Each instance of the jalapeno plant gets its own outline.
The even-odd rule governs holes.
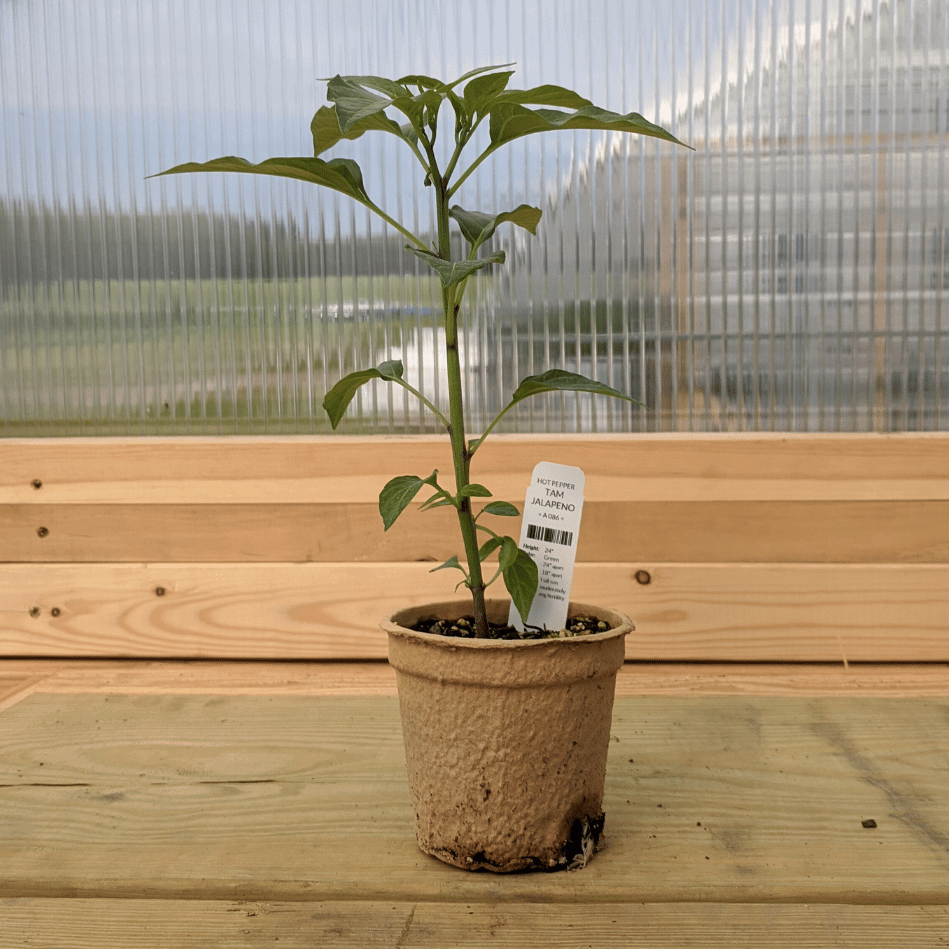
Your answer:
[[[560,130],[597,130],[645,135],[682,145],[673,135],[636,113],[621,115],[598,107],[575,92],[553,84],[522,90],[507,88],[513,73],[506,65],[477,68],[448,83],[423,75],[408,75],[396,80],[372,76],[336,76],[327,82],[327,104],[318,109],[311,123],[314,157],[273,158],[254,164],[235,156],[179,165],[161,173],[232,172],[282,177],[308,182],[340,192],[363,205],[406,238],[406,247],[432,269],[440,282],[448,396],[447,416],[404,377],[404,364],[396,359],[346,375],[325,396],[323,405],[335,430],[361,386],[375,379],[405,388],[434,414],[450,439],[454,481],[442,484],[437,470],[426,476],[400,475],[386,483],[378,502],[386,531],[424,487],[429,493],[421,508],[453,507],[457,515],[464,552],[434,569],[459,569],[471,594],[477,637],[487,636],[485,589],[501,575],[517,609],[526,619],[538,585],[537,565],[512,537],[493,529],[483,518],[519,516],[514,504],[493,498],[487,487],[470,479],[472,460],[488,435],[514,406],[532,396],[553,391],[576,391],[635,401],[613,387],[560,368],[522,379],[506,405],[479,436],[468,439],[458,341],[462,300],[470,279],[485,268],[505,262],[502,249],[479,257],[479,251],[502,224],[512,224],[535,234],[542,210],[525,204],[503,212],[466,209],[452,201],[471,174],[501,147],[525,136]],[[437,235],[432,246],[371,201],[358,163],[348,158],[323,159],[319,157],[344,140],[353,140],[368,132],[378,132],[398,137],[419,163],[434,204]],[[463,236],[467,254],[452,258],[452,221]],[[480,150],[473,156],[465,152],[485,122],[488,134],[479,138]],[[474,498],[490,500],[476,513],[471,503]]]

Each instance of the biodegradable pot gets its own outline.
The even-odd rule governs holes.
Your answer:
[[[415,812],[417,841],[423,851],[457,867],[505,872],[532,869],[582,868],[597,848],[604,823],[602,804],[616,674],[624,659],[624,639],[633,627],[627,616],[607,609],[570,603],[570,615],[593,615],[615,627],[604,633],[554,640],[501,640],[467,639],[417,632],[408,628],[421,618],[456,618],[470,613],[470,602],[457,600],[400,610],[382,624],[389,636],[389,659],[396,672],[408,776]],[[509,600],[488,603],[489,620],[506,622]]]

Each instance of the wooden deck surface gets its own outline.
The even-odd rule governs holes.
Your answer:
[[[943,946],[949,943],[949,681],[945,666],[829,666],[627,665],[620,675],[607,780],[607,846],[583,872],[502,876],[460,872],[420,853],[415,846],[391,669],[381,663],[132,662],[11,660],[0,663],[0,946],[161,946],[438,947]]]

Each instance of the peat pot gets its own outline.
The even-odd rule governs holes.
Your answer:
[[[615,627],[605,633],[555,640],[501,640],[465,639],[411,631],[408,627],[423,617],[456,618],[470,612],[469,601],[458,600],[400,610],[382,625],[389,637],[389,661],[396,670],[408,776],[415,813],[417,842],[423,851],[457,867],[505,872],[532,869],[550,870],[583,867],[596,849],[605,823],[602,806],[616,674],[624,659],[624,638],[633,628],[629,618],[612,610],[571,603],[570,614],[593,615]],[[490,601],[488,607],[490,621],[506,621],[509,601]]]

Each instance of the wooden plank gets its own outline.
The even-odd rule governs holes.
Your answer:
[[[35,676],[14,671],[5,671],[0,665],[0,703],[9,695],[16,693],[35,678]]]
[[[944,664],[919,665],[901,664],[892,665],[873,663],[842,666],[784,663],[705,663],[701,664],[679,663],[664,664],[626,663],[617,676],[617,696],[694,696],[705,695],[815,697],[861,696],[866,697],[949,697],[949,668]]]
[[[0,701],[0,711],[35,692],[65,694],[119,693],[127,695],[178,695],[209,694],[232,695],[327,696],[396,695],[395,670],[384,660],[355,662],[323,661],[310,662],[138,660],[23,660],[0,660],[0,681],[16,679],[22,687]],[[898,682],[913,682],[917,693],[925,681],[934,682],[934,677],[926,674],[924,668],[916,667],[918,676],[902,675]]]
[[[949,905],[949,801],[944,792],[944,765],[949,756],[949,700],[678,698],[617,699],[605,799],[607,846],[582,873],[518,875],[465,874],[421,854],[414,843],[396,699],[193,696],[49,696],[36,694],[0,714],[0,898],[24,897],[436,902],[492,904],[701,902]]]
[[[504,435],[492,437],[476,456],[477,477],[522,496],[524,480],[538,460],[551,460],[584,468],[590,500],[810,500],[822,498],[907,499],[947,499],[949,476],[949,433],[815,435],[732,433],[727,434],[597,435]],[[0,441],[0,504],[125,503],[324,503],[330,498],[347,503],[367,499],[394,473],[449,470],[449,458],[444,438],[437,436],[385,437],[334,436],[277,438],[191,438],[7,439]]]
[[[452,584],[425,564],[116,564],[9,565],[0,568],[0,656],[121,656],[273,659],[384,658],[388,648],[378,620],[403,605],[428,602],[452,596]],[[627,658],[636,660],[842,662],[937,662],[949,660],[949,567],[944,565],[676,564],[639,562],[576,566],[573,599],[617,608],[632,616],[637,628],[627,641]]]
[[[151,660],[96,660],[0,659],[0,681],[18,683],[0,699],[0,711],[35,692],[66,694],[119,693],[129,695],[287,695],[327,696],[396,695],[395,671],[383,660],[355,662],[325,661],[305,662]],[[622,696],[678,696],[717,695],[792,696],[949,697],[949,667],[945,664],[868,664],[720,663],[657,663],[628,662],[619,670],[615,693]]]
[[[391,530],[384,532],[376,500],[366,503],[285,504],[6,505],[0,508],[0,561],[40,563],[50,562],[143,561],[231,562],[444,561],[459,551],[458,523],[446,509],[420,513],[414,504]],[[585,504],[577,559],[589,562],[639,560],[703,562],[949,563],[949,500],[888,501],[590,501]],[[514,531],[519,521],[495,527]]]
[[[682,949],[688,947],[731,949],[746,945],[779,948],[830,945],[844,949],[893,949],[896,945],[921,949],[944,949],[949,923],[949,908],[942,906],[881,906],[683,903],[638,905],[629,903],[561,904],[513,904],[507,901],[471,905],[449,902],[291,902],[174,900],[66,899],[59,900],[13,899],[0,904],[0,949],[19,949],[27,944],[52,949],[99,949],[106,945],[134,946],[138,949],[249,947],[278,942],[282,949],[365,949],[369,946],[470,949],[531,947],[611,949]]]
[[[30,673],[21,670],[7,673],[0,672],[0,712],[26,697],[38,686],[45,676]]]

